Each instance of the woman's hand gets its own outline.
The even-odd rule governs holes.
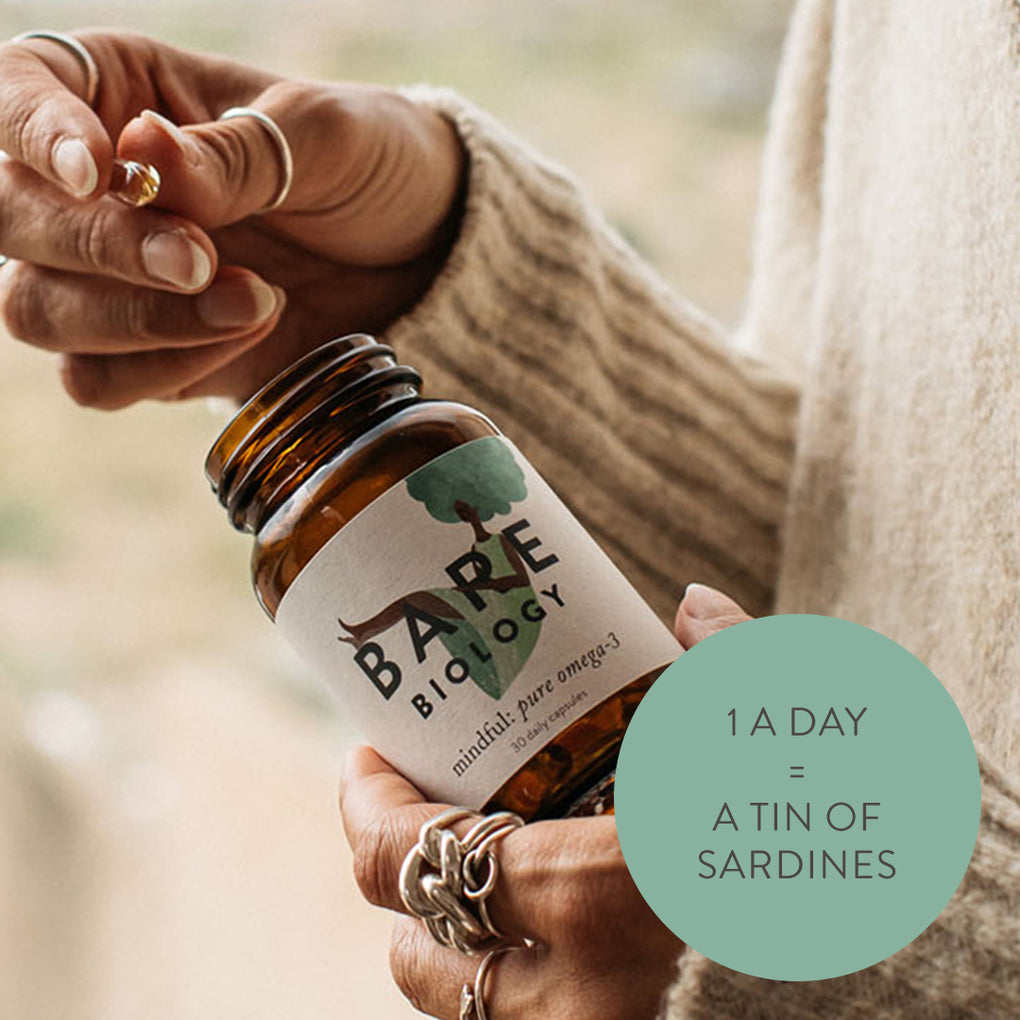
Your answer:
[[[500,956],[486,985],[488,1013],[500,1020],[523,1020],[544,1015],[562,1020],[653,1020],[660,1010],[663,994],[672,980],[682,943],[662,924],[637,891],[621,853],[614,818],[608,816],[533,823],[511,833],[496,846],[500,867],[498,883],[488,902],[495,925],[507,935],[537,940],[541,947]],[[419,827],[446,806],[426,803],[418,791],[368,747],[353,751],[344,770],[340,799],[345,828],[354,853],[356,878],[365,897],[374,904],[403,913],[397,882],[402,861],[417,840]],[[416,1009],[435,1017],[457,1018],[461,985],[473,982],[479,962],[435,943],[421,922],[401,913],[395,923],[389,962],[397,983]],[[733,600],[706,586],[690,585],[677,613],[676,634],[685,648],[747,617]],[[469,820],[456,827],[459,835],[471,825]]]
[[[500,868],[498,884],[488,901],[494,924],[508,936],[536,939],[542,947],[502,955],[495,964],[485,990],[489,1015],[503,1020],[523,1020],[543,1016],[564,1020],[652,1020],[674,972],[676,957],[683,946],[646,905],[631,879],[620,850],[614,818],[604,817],[533,823],[506,836],[496,847]],[[404,912],[397,887],[401,865],[422,824],[445,807],[426,803],[417,790],[368,747],[356,748],[347,761],[341,788],[341,811],[353,851],[358,885],[370,903]],[[480,960],[437,945],[420,921],[402,914],[395,921],[390,954],[391,969],[397,984],[415,1008],[431,1016],[457,1020],[461,985],[473,982]],[[471,821],[454,827],[461,837]]]
[[[83,102],[84,73],[73,54],[49,39],[0,46],[0,146],[10,157],[0,163],[0,252],[15,260],[0,269],[0,312],[11,334],[38,347],[64,352],[63,379],[72,396],[91,407],[116,408],[146,397],[166,399],[215,394],[243,398],[310,348],[351,330],[381,331],[421,296],[442,264],[452,236],[465,155],[451,125],[439,115],[379,86],[293,82],[219,58],[185,52],[132,33],[77,32],[99,67],[100,83],[94,111]],[[145,209],[131,209],[107,195],[114,155],[156,165],[163,179],[158,201]],[[296,168],[290,196],[278,210],[259,215],[280,186],[280,160],[266,130],[254,118],[216,120],[225,109],[247,104],[272,116],[289,140]]]

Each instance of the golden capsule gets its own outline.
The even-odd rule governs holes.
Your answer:
[[[126,204],[135,207],[140,207],[151,203],[158,195],[162,179],[157,169],[152,165],[130,160],[116,159],[113,165],[110,187],[110,194]]]

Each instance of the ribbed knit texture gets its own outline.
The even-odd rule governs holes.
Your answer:
[[[439,107],[454,119],[470,152],[470,181],[460,238],[436,284],[415,311],[398,322],[385,339],[422,371],[428,392],[468,402],[490,414],[553,486],[635,585],[664,617],[670,620],[687,581],[695,579],[724,588],[757,613],[770,607],[778,562],[778,530],[785,508],[796,400],[795,390],[778,376],[725,347],[717,326],[671,293],[601,219],[577,185],[559,169],[534,154],[482,112],[447,92],[420,88],[408,94]]]
[[[457,126],[471,159],[466,216],[450,261],[420,305],[396,324],[386,339],[422,370],[432,391],[481,406],[521,446],[641,591],[666,618],[689,579],[716,585],[757,613],[768,611],[778,573],[780,611],[825,613],[867,624],[903,643],[935,671],[961,707],[982,757],[984,808],[977,847],[965,880],[940,918],[908,948],[873,968],[829,982],[785,983],[742,976],[687,950],[669,998],[669,1020],[1016,1020],[1020,1015],[1020,639],[1020,70],[1020,14],[1015,4],[803,0],[795,15],[781,72],[766,154],[754,283],[745,327],[732,348],[714,325],[674,295],[605,224],[577,184],[467,102],[448,92],[419,87],[408,94],[443,111]],[[795,391],[783,377],[804,383],[796,425]]]

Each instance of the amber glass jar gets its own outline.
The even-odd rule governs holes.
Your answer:
[[[207,476],[236,529],[254,534],[253,581],[261,605],[352,711],[367,738],[431,798],[510,810],[530,819],[612,809],[612,778],[623,731],[647,687],[678,651],[674,639],[486,415],[463,404],[422,398],[418,373],[395,362],[392,350],[360,333],[327,343],[288,368],[247,402],[216,441],[206,461]]]

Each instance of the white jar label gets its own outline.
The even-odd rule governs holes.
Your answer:
[[[303,657],[325,677],[369,742],[433,801],[480,807],[544,746],[600,702],[635,679],[674,660],[681,650],[673,636],[515,447],[503,437],[485,437],[450,449],[383,493],[331,538],[297,576],[278,607],[277,624]]]

